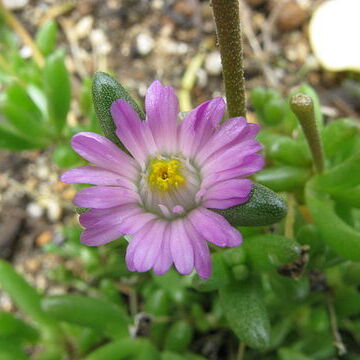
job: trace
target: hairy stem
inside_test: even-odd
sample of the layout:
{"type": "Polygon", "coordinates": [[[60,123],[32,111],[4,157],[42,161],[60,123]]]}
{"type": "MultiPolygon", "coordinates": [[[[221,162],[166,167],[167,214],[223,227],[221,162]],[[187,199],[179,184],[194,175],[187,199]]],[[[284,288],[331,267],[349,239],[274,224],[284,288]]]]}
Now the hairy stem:
{"type": "Polygon", "coordinates": [[[240,21],[239,0],[211,0],[216,27],[217,37],[219,45],[223,70],[223,80],[224,82],[228,113],[229,117],[246,116],[246,106],[245,85],[243,59],[243,55],[242,38],[240,21]]]}

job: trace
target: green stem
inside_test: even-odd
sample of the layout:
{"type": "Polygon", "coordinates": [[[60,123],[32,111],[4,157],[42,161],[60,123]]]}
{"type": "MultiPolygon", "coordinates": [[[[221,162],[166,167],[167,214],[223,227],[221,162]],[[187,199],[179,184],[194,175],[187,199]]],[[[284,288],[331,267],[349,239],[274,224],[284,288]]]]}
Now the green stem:
{"type": "Polygon", "coordinates": [[[290,103],[291,109],[298,119],[300,123],[310,148],[312,155],[315,167],[317,173],[322,173],[324,169],[324,156],[322,144],[320,136],[316,125],[314,109],[314,105],[312,99],[308,96],[304,94],[297,94],[292,97],[290,103]]]}
{"type": "Polygon", "coordinates": [[[245,85],[243,59],[242,37],[241,32],[239,8],[239,0],[212,0],[212,5],[216,27],[217,37],[219,45],[221,58],[223,69],[223,78],[227,102],[227,106],[229,117],[246,116],[246,106],[245,85]]]}

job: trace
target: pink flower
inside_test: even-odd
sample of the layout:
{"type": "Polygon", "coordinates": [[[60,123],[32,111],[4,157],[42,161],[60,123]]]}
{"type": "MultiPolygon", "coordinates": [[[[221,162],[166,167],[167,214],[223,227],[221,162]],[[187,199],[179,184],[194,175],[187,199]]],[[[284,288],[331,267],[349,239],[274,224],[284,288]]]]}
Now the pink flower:
{"type": "Polygon", "coordinates": [[[202,278],[208,278],[211,273],[211,259],[207,241],[222,247],[240,246],[242,239],[241,234],[228,223],[226,219],[210,209],[225,209],[246,202],[251,192],[252,181],[246,178],[263,167],[264,159],[257,153],[262,147],[254,138],[259,130],[258,125],[249,123],[242,117],[232,118],[220,125],[225,109],[223,98],[217,98],[202,104],[187,114],[183,121],[179,121],[179,105],[174,90],[155,81],[147,91],[145,103],[146,120],[142,122],[131,106],[125,100],[116,100],[110,108],[116,127],[116,134],[129,152],[129,156],[105,137],[89,132],[78,133],[72,139],[72,146],[77,153],[94,165],[75,168],[63,174],[62,181],[69,183],[80,183],[97,185],[79,190],[74,200],[75,205],[90,209],[80,216],[80,223],[85,229],[81,236],[81,242],[93,246],[105,244],[127,234],[129,243],[126,254],[126,262],[130,271],[146,272],[152,268],[158,276],[167,272],[173,263],[180,274],[189,274],[195,269],[202,278]]]}

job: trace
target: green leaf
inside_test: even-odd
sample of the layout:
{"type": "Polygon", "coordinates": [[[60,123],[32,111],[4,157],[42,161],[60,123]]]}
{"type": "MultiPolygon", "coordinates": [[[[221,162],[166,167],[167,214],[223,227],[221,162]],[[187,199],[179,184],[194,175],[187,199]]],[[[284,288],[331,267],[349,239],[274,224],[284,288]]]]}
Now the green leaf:
{"type": "Polygon", "coordinates": [[[29,94],[27,89],[17,83],[15,83],[6,89],[5,96],[5,103],[10,103],[16,106],[21,107],[22,110],[26,112],[35,119],[42,120],[42,114],[40,110],[36,104],[32,99],[30,94],[29,94]]]}
{"type": "Polygon", "coordinates": [[[276,160],[288,165],[299,166],[308,166],[312,164],[312,160],[310,152],[306,142],[298,139],[293,139],[289,137],[283,136],[279,136],[269,147],[268,152],[270,157],[274,160],[276,160]]]}
{"type": "Polygon", "coordinates": [[[335,191],[341,189],[352,187],[359,185],[360,181],[360,151],[349,158],[339,165],[336,166],[319,176],[317,181],[322,190],[329,192],[335,191]]]}
{"type": "Polygon", "coordinates": [[[74,151],[70,145],[70,142],[66,143],[63,143],[58,145],[55,149],[52,155],[53,159],[54,162],[60,167],[66,169],[76,166],[82,163],[82,161],[79,155],[74,151]]]}
{"type": "Polygon", "coordinates": [[[341,188],[335,190],[331,190],[331,196],[337,201],[341,202],[341,203],[351,207],[360,208],[360,185],[357,186],[352,188],[341,189],[341,188]]]}
{"type": "Polygon", "coordinates": [[[116,360],[129,359],[129,357],[137,356],[136,359],[138,359],[138,356],[144,356],[143,359],[150,360],[160,360],[160,355],[158,351],[148,341],[140,339],[125,339],[107,344],[99,348],[83,359],[86,360],[116,360]]]}
{"type": "Polygon", "coordinates": [[[220,298],[227,321],[232,329],[239,338],[242,341],[250,347],[257,349],[264,349],[270,344],[270,325],[268,315],[263,301],[263,297],[259,292],[252,280],[250,280],[245,282],[235,283],[220,289],[220,298]]]}
{"type": "Polygon", "coordinates": [[[305,193],[306,197],[306,203],[315,224],[318,228],[324,242],[337,254],[347,259],[355,261],[360,261],[360,233],[343,221],[336,213],[334,207],[334,202],[329,197],[318,190],[318,188],[322,189],[322,182],[317,182],[317,178],[314,178],[307,184],[305,193]]]}
{"type": "Polygon", "coordinates": [[[298,243],[293,239],[277,235],[268,234],[264,234],[247,239],[242,246],[245,249],[247,257],[255,268],[259,270],[268,270],[294,261],[301,254],[301,249],[298,243]]]}
{"type": "Polygon", "coordinates": [[[234,226],[261,226],[270,225],[280,221],[287,213],[287,207],[284,201],[274,192],[264,186],[254,183],[250,197],[248,202],[223,210],[213,210],[223,216],[234,226]]]}
{"type": "Polygon", "coordinates": [[[211,275],[208,279],[204,279],[200,278],[198,274],[194,274],[192,278],[192,284],[197,290],[206,292],[216,290],[230,283],[231,279],[231,275],[230,270],[224,258],[221,253],[213,253],[212,256],[212,271],[211,275]]]}
{"type": "Polygon", "coordinates": [[[40,305],[41,297],[33,287],[28,284],[22,276],[18,274],[10,264],[4,260],[0,260],[0,284],[3,290],[10,295],[13,300],[21,310],[35,321],[42,324],[48,324],[50,321],[46,314],[42,310],[40,305]]]}
{"type": "Polygon", "coordinates": [[[307,169],[295,167],[285,166],[278,167],[270,168],[263,170],[259,172],[255,175],[255,180],[261,184],[268,187],[273,190],[278,192],[289,191],[293,190],[298,189],[304,186],[306,182],[311,176],[311,171],[307,169]]]}
{"type": "Polygon", "coordinates": [[[340,119],[333,121],[326,125],[322,132],[322,136],[323,140],[325,153],[328,158],[332,157],[336,155],[339,151],[343,151],[344,146],[355,136],[359,134],[359,126],[355,120],[344,118],[346,119],[340,119]]]}
{"type": "Polygon", "coordinates": [[[34,343],[38,339],[39,335],[37,330],[20,319],[11,313],[0,310],[0,338],[9,338],[13,343],[16,339],[17,342],[26,342],[34,343]]]}
{"type": "Polygon", "coordinates": [[[22,349],[15,344],[7,340],[0,339],[0,359],[3,360],[30,360],[30,358],[24,353],[22,349]]]}
{"type": "Polygon", "coordinates": [[[284,117],[286,110],[286,106],[287,106],[285,102],[279,98],[273,98],[266,103],[264,107],[263,116],[263,120],[265,124],[271,126],[275,126],[281,123],[284,117]]]}
{"type": "Polygon", "coordinates": [[[36,144],[29,141],[25,138],[18,135],[12,131],[9,127],[4,125],[5,124],[0,123],[0,148],[7,149],[13,151],[17,151],[33,149],[41,148],[43,146],[40,144],[36,144]]]}
{"type": "Polygon", "coordinates": [[[298,351],[286,348],[281,348],[278,353],[279,353],[279,360],[313,360],[313,358],[306,356],[306,355],[299,352],[298,351]]]}
{"type": "Polygon", "coordinates": [[[104,300],[77,295],[60,295],[45,298],[42,302],[42,307],[47,314],[59,320],[86,327],[92,328],[102,332],[109,337],[128,337],[128,329],[127,329],[129,320],[125,314],[112,304],[104,300]]]}
{"type": "Polygon", "coordinates": [[[37,32],[35,37],[36,43],[39,49],[42,53],[42,54],[46,56],[50,54],[54,51],[56,43],[58,30],[57,24],[54,20],[50,20],[41,26],[37,32]]]}
{"type": "Polygon", "coordinates": [[[94,77],[93,84],[93,101],[95,110],[102,129],[106,137],[124,149],[124,147],[115,133],[115,126],[110,111],[111,104],[116,100],[123,99],[129,103],[139,115],[140,119],[145,119],[145,115],[137,103],[132,98],[123,86],[118,83],[114,78],[107,74],[102,72],[97,72],[94,77]]]}
{"type": "Polygon", "coordinates": [[[172,324],[166,336],[164,348],[171,351],[178,352],[182,352],[186,350],[190,344],[192,340],[193,334],[193,329],[189,322],[181,320],[172,324]]]}
{"type": "Polygon", "coordinates": [[[54,124],[58,132],[61,133],[66,123],[67,115],[70,108],[71,92],[70,77],[64,62],[64,52],[59,51],[50,55],[46,60],[45,66],[43,70],[43,76],[45,93],[47,98],[49,115],[51,120],[54,124]]]}
{"type": "Polygon", "coordinates": [[[46,142],[50,142],[49,133],[46,127],[46,125],[33,116],[27,111],[15,104],[10,103],[6,103],[2,108],[3,113],[8,122],[12,124],[21,134],[23,136],[34,140],[34,142],[38,142],[45,147],[46,142]]]}

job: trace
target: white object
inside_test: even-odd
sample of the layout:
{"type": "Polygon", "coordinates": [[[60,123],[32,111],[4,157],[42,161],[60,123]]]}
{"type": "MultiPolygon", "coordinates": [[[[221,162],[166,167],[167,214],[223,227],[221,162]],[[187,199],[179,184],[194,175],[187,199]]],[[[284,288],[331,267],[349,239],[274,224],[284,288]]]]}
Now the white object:
{"type": "Polygon", "coordinates": [[[320,5],[315,11],[312,17],[309,28],[311,44],[315,55],[323,67],[329,70],[338,71],[350,70],[360,72],[360,47],[359,43],[360,29],[360,0],[328,0],[320,5]]]}

